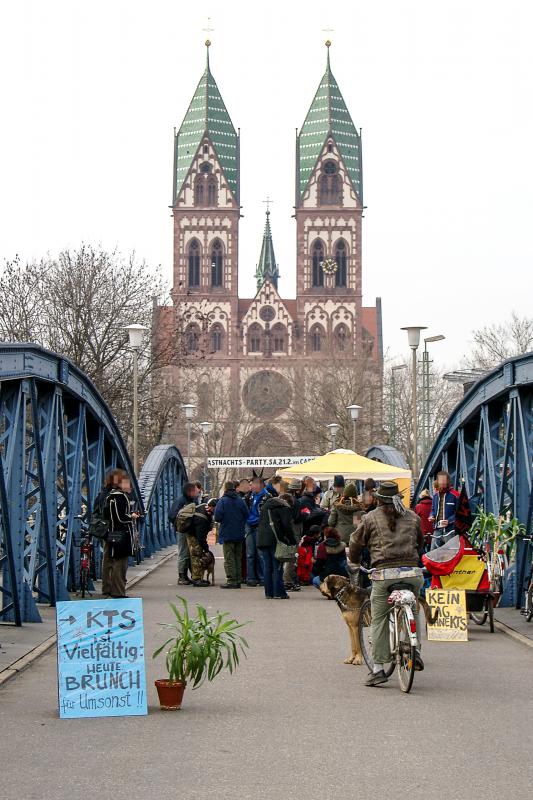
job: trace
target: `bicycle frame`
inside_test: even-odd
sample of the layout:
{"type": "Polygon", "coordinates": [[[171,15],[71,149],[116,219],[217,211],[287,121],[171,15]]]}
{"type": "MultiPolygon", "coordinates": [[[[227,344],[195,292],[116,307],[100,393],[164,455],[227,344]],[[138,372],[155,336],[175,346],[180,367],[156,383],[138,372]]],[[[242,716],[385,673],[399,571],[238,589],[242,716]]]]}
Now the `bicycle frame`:
{"type": "Polygon", "coordinates": [[[416,609],[416,598],[413,591],[407,590],[394,590],[389,597],[388,602],[393,606],[390,612],[389,621],[391,640],[391,653],[398,661],[400,646],[399,615],[401,610],[404,609],[408,623],[408,633],[411,646],[418,647],[417,625],[415,613],[416,609]]]}

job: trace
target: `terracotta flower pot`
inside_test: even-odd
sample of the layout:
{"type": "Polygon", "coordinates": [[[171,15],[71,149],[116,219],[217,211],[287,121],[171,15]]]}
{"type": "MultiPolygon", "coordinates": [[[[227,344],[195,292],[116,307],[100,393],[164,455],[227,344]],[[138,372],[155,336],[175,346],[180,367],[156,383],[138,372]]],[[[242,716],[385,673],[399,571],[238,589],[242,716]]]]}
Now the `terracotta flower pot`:
{"type": "Polygon", "coordinates": [[[155,680],[155,685],[158,693],[161,710],[179,710],[183,699],[186,683],[181,681],[171,681],[167,679],[155,680]]]}

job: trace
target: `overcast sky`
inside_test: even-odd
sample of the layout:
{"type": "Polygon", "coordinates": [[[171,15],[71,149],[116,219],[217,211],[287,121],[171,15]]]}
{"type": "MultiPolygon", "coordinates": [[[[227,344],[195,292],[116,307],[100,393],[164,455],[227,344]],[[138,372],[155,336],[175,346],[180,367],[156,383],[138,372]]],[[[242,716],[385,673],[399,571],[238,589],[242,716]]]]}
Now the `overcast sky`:
{"type": "Polygon", "coordinates": [[[169,212],[172,184],[173,127],[179,125],[204,67],[207,15],[211,15],[211,67],[235,126],[241,129],[240,295],[252,295],[264,221],[263,199],[270,194],[275,250],[282,274],[281,295],[295,296],[294,130],[301,125],[325,67],[325,38],[332,38],[332,68],[356,125],[363,128],[365,215],[363,234],[363,283],[365,302],[372,304],[377,294],[383,298],[385,345],[394,354],[405,350],[402,324],[426,324],[429,334],[445,333],[447,340],[434,345],[434,356],[449,365],[459,362],[468,346],[471,329],[508,318],[512,308],[522,315],[531,312],[533,184],[533,3],[528,0],[390,0],[319,2],[315,0],[254,3],[235,0],[189,4],[177,0],[1,0],[0,9],[1,124],[0,129],[0,258],[40,256],[85,241],[130,251],[163,268],[170,283],[172,260],[172,223],[169,212]]]}

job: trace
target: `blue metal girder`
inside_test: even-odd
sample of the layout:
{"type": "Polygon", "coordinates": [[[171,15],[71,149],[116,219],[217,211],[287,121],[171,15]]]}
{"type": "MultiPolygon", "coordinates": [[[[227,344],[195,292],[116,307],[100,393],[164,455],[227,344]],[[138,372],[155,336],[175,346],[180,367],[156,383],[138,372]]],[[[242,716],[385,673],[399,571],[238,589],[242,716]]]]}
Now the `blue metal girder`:
{"type": "Polygon", "coordinates": [[[139,479],[140,490],[147,513],[145,522],[144,537],[145,556],[150,556],[154,552],[175,542],[176,538],[174,529],[168,521],[168,512],[172,504],[181,491],[181,487],[187,478],[185,466],[179,450],[174,445],[158,445],[151,451],[142,468],[139,479]]]}
{"type": "MultiPolygon", "coordinates": [[[[416,498],[423,488],[430,487],[437,471],[443,469],[449,471],[456,486],[464,479],[469,494],[486,510],[496,514],[509,511],[526,525],[528,532],[532,531],[533,519],[533,352],[505,362],[485,376],[472,387],[454,410],[437,438],[424,467],[415,494],[416,498]]],[[[520,542],[517,551],[517,608],[522,600],[524,587],[529,571],[530,549],[525,542],[520,542]]]]}

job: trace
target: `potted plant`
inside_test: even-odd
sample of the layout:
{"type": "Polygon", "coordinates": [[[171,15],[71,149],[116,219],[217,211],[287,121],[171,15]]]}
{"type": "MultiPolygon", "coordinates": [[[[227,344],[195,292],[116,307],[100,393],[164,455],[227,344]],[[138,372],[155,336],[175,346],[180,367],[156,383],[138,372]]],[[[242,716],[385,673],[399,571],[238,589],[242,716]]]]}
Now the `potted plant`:
{"type": "Polygon", "coordinates": [[[247,623],[239,623],[234,619],[228,619],[229,614],[219,612],[210,617],[204,607],[196,605],[196,617],[190,615],[187,601],[180,596],[181,610],[173,603],[169,604],[175,616],[175,621],[171,623],[161,623],[163,628],[172,630],[172,635],[153,654],[154,659],[166,649],[166,666],[169,678],[155,681],[162,710],[180,710],[186,685],[190,682],[193,689],[200,687],[206,680],[211,681],[226,667],[232,674],[240,662],[240,654],[246,655],[247,642],[238,631],[247,623]]]}

